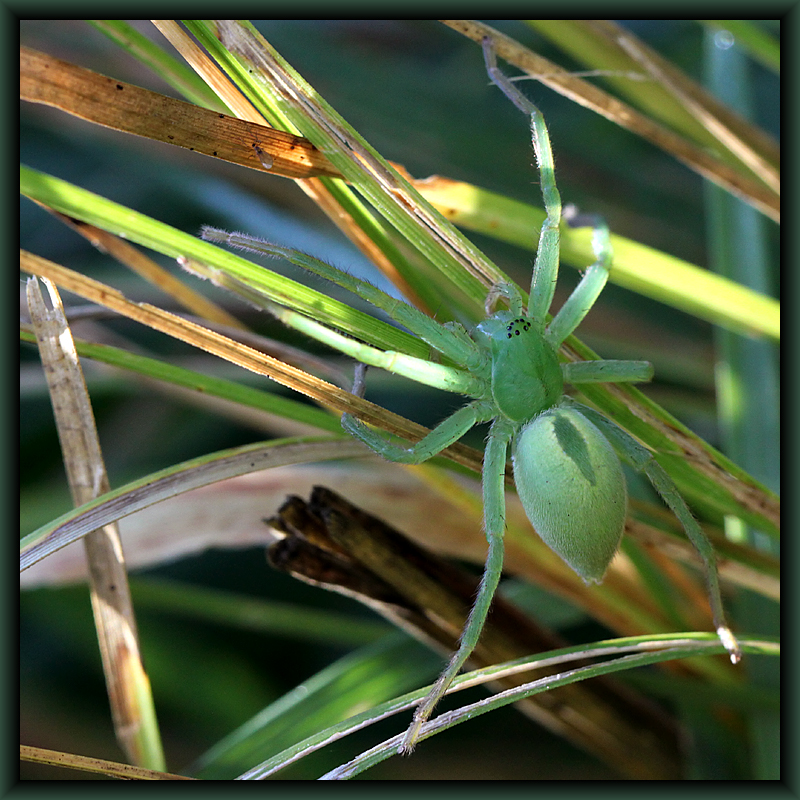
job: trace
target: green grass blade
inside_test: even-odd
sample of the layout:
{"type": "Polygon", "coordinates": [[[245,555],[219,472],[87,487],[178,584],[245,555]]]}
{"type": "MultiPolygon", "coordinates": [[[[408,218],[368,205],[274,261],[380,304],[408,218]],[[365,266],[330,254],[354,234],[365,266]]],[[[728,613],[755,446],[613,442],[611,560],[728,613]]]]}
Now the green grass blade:
{"type": "MultiPolygon", "coordinates": [[[[443,713],[423,725],[420,741],[481,715],[539,693],[593,677],[598,677],[630,669],[723,650],[720,644],[708,646],[707,635],[691,635],[685,638],[697,639],[691,644],[676,644],[656,653],[636,653],[622,656],[600,663],[565,671],[555,677],[550,676],[499,693],[487,699],[453,711],[443,713]]],[[[362,754],[355,759],[322,776],[321,780],[339,780],[352,778],[397,753],[397,748],[403,738],[400,734],[362,754]]],[[[767,642],[742,643],[746,652],[779,654],[779,649],[767,642]]],[[[671,637],[654,637],[648,641],[643,640],[646,648],[660,640],[666,643],[671,637]]],[[[585,648],[589,655],[594,648],[601,652],[607,642],[599,642],[585,648]]]]}
{"type": "Polygon", "coordinates": [[[479,307],[483,304],[486,288],[503,280],[503,274],[470,242],[451,225],[400,175],[278,55],[249,23],[210,22],[194,20],[186,22],[192,31],[229,72],[248,97],[267,118],[292,128],[313,142],[362,196],[392,227],[402,238],[413,246],[461,293],[479,307]]]}
{"type": "Polygon", "coordinates": [[[211,780],[231,779],[272,753],[279,752],[349,717],[360,708],[376,705],[432,677],[438,668],[440,661],[431,651],[400,633],[394,633],[343,658],[326,668],[268,707],[201,757],[193,772],[198,777],[211,780]]]}
{"type": "MultiPolygon", "coordinates": [[[[590,657],[611,656],[613,660],[586,668],[589,672],[573,670],[564,674],[566,683],[576,682],[609,669],[613,671],[630,668],[630,663],[618,658],[630,652],[635,654],[634,666],[641,663],[637,660],[655,658],[657,662],[687,655],[704,655],[724,649],[713,634],[691,633],[621,638],[559,649],[473,671],[456,678],[448,694],[473,686],[485,684],[504,676],[520,674],[526,671],[584,660],[590,657]]],[[[360,729],[412,708],[425,697],[430,687],[424,687],[380,704],[308,737],[239,776],[240,780],[260,780],[269,777],[289,765],[360,729]]],[[[521,699],[520,694],[527,696],[549,689],[553,676],[504,692],[472,706],[442,715],[427,723],[432,735],[472,717],[477,706],[479,714],[521,699]]],[[[358,762],[360,772],[394,754],[400,736],[380,746],[358,762]]],[[[743,646],[750,652],[778,655],[779,649],[770,641],[742,641],[743,646]]],[[[353,777],[343,774],[346,767],[338,769],[336,777],[353,777]]]]}
{"type": "MultiPolygon", "coordinates": [[[[614,258],[609,280],[615,284],[659,301],[697,317],[747,335],[780,339],[780,305],[777,300],[734,281],[612,232],[611,236],[614,258]]],[[[453,181],[442,181],[420,186],[421,191],[439,207],[446,208],[451,221],[464,228],[514,244],[535,252],[539,230],[545,217],[543,209],[471,185],[453,181]]],[[[574,229],[564,225],[561,232],[561,261],[581,271],[593,261],[590,228],[574,229]]]]}
{"type": "Polygon", "coordinates": [[[241,275],[255,283],[267,298],[386,349],[399,351],[426,358],[430,349],[417,339],[369,315],[351,308],[325,295],[186,233],[57,178],[21,165],[20,170],[20,189],[21,193],[56,210],[174,258],[188,258],[226,271],[235,276],[241,275]]]}
{"type": "Polygon", "coordinates": [[[225,113],[231,113],[205,82],[183,63],[176,59],[145,36],[124,20],[86,20],[89,24],[105,35],[162,78],[188,100],[198,105],[225,113]]]}
{"type": "MultiPolygon", "coordinates": [[[[717,398],[723,447],[736,461],[776,491],[780,485],[780,401],[779,354],[768,343],[749,340],[725,330],[716,330],[717,358],[717,398]]],[[[709,212],[709,246],[713,266],[720,273],[759,289],[767,288],[771,280],[768,242],[763,219],[744,203],[709,185],[706,195],[709,212]]],[[[752,117],[754,103],[752,71],[744,54],[736,48],[723,50],[716,46],[714,34],[707,30],[705,47],[708,82],[712,89],[741,113],[752,117]]],[[[748,713],[747,721],[752,743],[752,775],[759,780],[778,780],[780,776],[780,716],[778,708],[769,712],[759,709],[748,713]]],[[[735,610],[741,625],[755,632],[774,635],[780,632],[779,605],[752,592],[742,592],[737,598],[735,610]]],[[[728,517],[725,522],[726,535],[732,540],[748,542],[763,552],[779,554],[779,543],[747,527],[741,518],[728,517]]],[[[779,692],[780,674],[776,664],[762,662],[750,673],[753,687],[779,692]]]]}

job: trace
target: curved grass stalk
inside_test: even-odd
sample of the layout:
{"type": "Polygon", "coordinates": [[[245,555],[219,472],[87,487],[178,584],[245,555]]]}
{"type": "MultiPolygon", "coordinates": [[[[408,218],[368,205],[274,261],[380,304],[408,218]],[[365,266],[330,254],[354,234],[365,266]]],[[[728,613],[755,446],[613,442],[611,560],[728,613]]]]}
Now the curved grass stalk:
{"type": "MultiPolygon", "coordinates": [[[[724,650],[713,634],[692,633],[642,637],[626,637],[556,650],[469,672],[456,678],[448,694],[535,669],[550,667],[594,657],[609,657],[609,661],[564,672],[558,678],[551,677],[523,685],[454,711],[440,715],[425,725],[421,739],[428,738],[476,716],[557,686],[635,667],[724,650]]],[[[412,708],[426,696],[429,687],[424,687],[363,712],[313,735],[256,766],[239,776],[236,780],[262,780],[310,754],[360,729],[412,708]]],[[[402,735],[397,735],[326,775],[322,779],[348,779],[395,754],[402,735]]],[[[779,647],[770,641],[743,639],[741,643],[746,652],[779,655],[779,647]]]]}
{"type": "Polygon", "coordinates": [[[74,509],[24,537],[20,541],[20,571],[96,529],[169,497],[228,478],[269,468],[313,461],[360,457],[368,454],[364,447],[353,440],[298,438],[258,443],[205,455],[156,472],[104,494],[74,509]]]}

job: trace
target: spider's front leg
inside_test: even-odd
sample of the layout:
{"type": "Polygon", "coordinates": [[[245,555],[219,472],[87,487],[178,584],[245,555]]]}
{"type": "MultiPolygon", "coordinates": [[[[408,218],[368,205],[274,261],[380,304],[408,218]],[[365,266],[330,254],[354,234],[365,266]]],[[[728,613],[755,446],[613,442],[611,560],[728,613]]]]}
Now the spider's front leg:
{"type": "Polygon", "coordinates": [[[498,67],[493,43],[488,36],[481,40],[486,69],[493,83],[530,119],[532,142],[540,175],[541,189],[547,215],[542,227],[532,277],[528,310],[528,316],[538,320],[544,320],[553,299],[558,271],[560,242],[561,200],[555,179],[555,166],[547,128],[541,111],[517,89],[498,67]]]}

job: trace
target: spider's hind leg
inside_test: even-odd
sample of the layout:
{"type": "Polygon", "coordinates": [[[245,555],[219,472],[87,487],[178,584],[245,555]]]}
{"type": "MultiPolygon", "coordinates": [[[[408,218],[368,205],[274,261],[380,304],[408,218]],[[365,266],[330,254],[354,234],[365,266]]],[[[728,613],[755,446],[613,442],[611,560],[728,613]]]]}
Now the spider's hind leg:
{"type": "Polygon", "coordinates": [[[572,403],[600,429],[623,459],[635,469],[645,475],[655,489],[680,522],[686,534],[703,562],[715,630],[730,657],[731,662],[735,664],[741,660],[742,654],[739,644],[726,620],[722,599],[715,553],[712,544],[695,519],[672,479],[649,451],[613,422],[597,411],[577,403],[572,403]]]}

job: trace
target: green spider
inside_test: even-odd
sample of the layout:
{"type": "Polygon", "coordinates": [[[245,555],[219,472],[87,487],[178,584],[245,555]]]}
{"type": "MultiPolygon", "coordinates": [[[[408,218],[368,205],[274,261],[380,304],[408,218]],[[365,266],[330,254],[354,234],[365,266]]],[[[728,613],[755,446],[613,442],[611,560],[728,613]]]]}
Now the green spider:
{"type": "MultiPolygon", "coordinates": [[[[389,461],[410,464],[423,463],[457,441],[475,425],[492,421],[483,462],[483,508],[488,550],[482,581],[455,654],[419,707],[401,745],[401,752],[411,752],[423,725],[475,647],[502,574],[505,521],[505,470],[510,446],[516,488],[527,515],[540,537],[585,581],[600,582],[620,543],[627,514],[627,491],[620,458],[645,475],[681,523],[704,563],[715,627],[734,664],[742,658],[739,646],[725,619],[713,549],[671,479],[647,449],[602,414],[564,395],[564,384],[638,382],[650,380],[654,371],[648,362],[607,360],[559,364],[556,351],[587,315],[607,281],[612,256],[608,227],[593,220],[595,260],[548,326],[545,318],[552,302],[559,265],[559,230],[562,212],[548,133],[541,113],[500,71],[489,39],[482,42],[486,67],[491,79],[517,107],[529,116],[547,216],[540,233],[527,310],[517,289],[508,283],[493,288],[486,303],[488,317],[470,333],[454,322],[442,326],[410,306],[353,277],[301,253],[239,235],[204,227],[202,238],[283,257],[349,289],[379,307],[458,366],[448,367],[401,354],[381,351],[348,338],[292,312],[281,311],[280,318],[367,364],[382,367],[427,384],[466,394],[474,398],[411,447],[397,445],[349,414],[342,415],[342,428],[389,461]],[[508,310],[489,313],[500,298],[506,301],[508,310]]],[[[229,278],[220,283],[252,298],[253,291],[229,278]]],[[[585,219],[573,218],[569,224],[588,225],[585,219]]]]}

